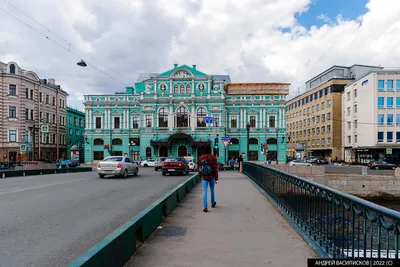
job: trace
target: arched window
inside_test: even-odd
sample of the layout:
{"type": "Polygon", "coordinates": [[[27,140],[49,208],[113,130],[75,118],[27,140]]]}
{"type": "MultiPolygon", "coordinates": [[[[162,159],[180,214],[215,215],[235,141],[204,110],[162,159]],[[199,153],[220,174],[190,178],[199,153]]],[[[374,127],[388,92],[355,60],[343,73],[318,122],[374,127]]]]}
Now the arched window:
{"type": "Polygon", "coordinates": [[[104,145],[104,140],[102,139],[94,139],[93,141],[93,145],[104,145]]]}
{"type": "Polygon", "coordinates": [[[147,147],[146,150],[146,159],[149,159],[147,158],[151,159],[152,155],[152,152],[151,147],[147,147]]]}
{"type": "Polygon", "coordinates": [[[166,109],[165,108],[161,108],[159,111],[158,115],[159,115],[158,119],[159,123],[158,127],[168,127],[168,113],[166,109]]]}
{"type": "Polygon", "coordinates": [[[16,65],[12,64],[10,66],[10,72],[11,74],[15,74],[15,66],[16,65]]]}
{"type": "Polygon", "coordinates": [[[184,146],[180,146],[178,149],[178,157],[183,157],[187,156],[187,148],[184,146]]]}
{"type": "Polygon", "coordinates": [[[239,139],[235,138],[232,138],[230,141],[231,143],[236,145],[239,144],[239,139]]]}
{"type": "Polygon", "coordinates": [[[249,140],[249,144],[258,144],[258,139],[254,138],[250,138],[249,140]]]}
{"type": "Polygon", "coordinates": [[[206,127],[206,124],[204,119],[206,115],[206,111],[205,108],[202,107],[198,109],[197,114],[197,127],[206,127]]]}
{"type": "Polygon", "coordinates": [[[192,85],[188,84],[186,86],[186,94],[191,94],[191,86],[192,85]]]}
{"type": "Polygon", "coordinates": [[[112,145],[122,145],[122,140],[118,138],[112,140],[112,145]]]}
{"type": "Polygon", "coordinates": [[[275,138],[271,138],[267,139],[267,144],[277,144],[277,139],[275,138]]]}
{"type": "Polygon", "coordinates": [[[175,84],[174,87],[174,94],[178,94],[179,92],[179,88],[177,84],[175,84]]]}
{"type": "Polygon", "coordinates": [[[185,85],[181,84],[183,85],[180,85],[180,94],[185,94],[185,85]]]}
{"type": "Polygon", "coordinates": [[[176,112],[177,127],[188,127],[189,123],[187,122],[189,121],[188,112],[187,108],[183,107],[179,107],[176,112]]]}

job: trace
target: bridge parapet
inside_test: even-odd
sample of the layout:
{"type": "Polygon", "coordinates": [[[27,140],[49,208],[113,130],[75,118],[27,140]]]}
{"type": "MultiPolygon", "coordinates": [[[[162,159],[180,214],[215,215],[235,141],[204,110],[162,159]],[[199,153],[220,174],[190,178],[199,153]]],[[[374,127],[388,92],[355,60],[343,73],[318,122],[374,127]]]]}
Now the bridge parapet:
{"type": "Polygon", "coordinates": [[[327,257],[338,258],[399,258],[400,213],[375,204],[357,197],[347,194],[295,175],[287,173],[278,169],[247,162],[243,162],[243,172],[253,180],[267,192],[275,204],[306,237],[313,246],[317,246],[325,253],[327,257]]]}

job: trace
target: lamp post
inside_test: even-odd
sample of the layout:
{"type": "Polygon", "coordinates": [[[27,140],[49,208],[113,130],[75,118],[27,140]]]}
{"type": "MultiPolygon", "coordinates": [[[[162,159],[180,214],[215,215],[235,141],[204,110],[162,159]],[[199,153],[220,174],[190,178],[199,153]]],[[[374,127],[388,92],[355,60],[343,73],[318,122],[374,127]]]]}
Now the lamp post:
{"type": "Polygon", "coordinates": [[[249,137],[250,125],[248,122],[246,126],[247,134],[247,159],[249,159],[249,137]]]}
{"type": "Polygon", "coordinates": [[[128,145],[130,154],[130,158],[133,160],[132,154],[133,150],[133,148],[136,144],[136,142],[135,144],[133,140],[129,142],[128,145]]]}

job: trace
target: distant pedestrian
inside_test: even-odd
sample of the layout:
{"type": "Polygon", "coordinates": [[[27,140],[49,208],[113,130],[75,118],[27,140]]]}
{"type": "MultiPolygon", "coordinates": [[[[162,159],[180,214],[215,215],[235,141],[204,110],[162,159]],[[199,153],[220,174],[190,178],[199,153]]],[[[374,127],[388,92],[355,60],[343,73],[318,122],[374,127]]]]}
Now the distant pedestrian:
{"type": "Polygon", "coordinates": [[[231,166],[231,171],[234,171],[234,166],[236,162],[234,158],[232,158],[229,162],[230,168],[231,166]]]}
{"type": "Polygon", "coordinates": [[[238,161],[239,167],[239,172],[242,172],[242,165],[243,159],[242,155],[239,155],[238,161]]]}
{"type": "Polygon", "coordinates": [[[203,197],[204,212],[208,212],[208,208],[207,195],[208,186],[210,187],[211,201],[211,205],[213,209],[216,205],[214,188],[218,180],[218,169],[217,160],[216,156],[211,154],[211,147],[206,147],[205,154],[199,157],[198,162],[198,172],[201,179],[202,179],[203,197]]]}

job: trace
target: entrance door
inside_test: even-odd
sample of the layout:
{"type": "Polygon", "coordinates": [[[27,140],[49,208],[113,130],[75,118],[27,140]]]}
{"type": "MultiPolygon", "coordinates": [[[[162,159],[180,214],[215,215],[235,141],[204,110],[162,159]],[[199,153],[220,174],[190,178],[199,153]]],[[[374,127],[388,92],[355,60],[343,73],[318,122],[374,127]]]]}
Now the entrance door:
{"type": "Polygon", "coordinates": [[[159,148],[159,157],[168,157],[168,148],[164,146],[163,146],[159,148]]]}
{"type": "Polygon", "coordinates": [[[180,146],[178,149],[178,157],[183,157],[187,156],[187,148],[184,146],[180,146]]]}
{"type": "Polygon", "coordinates": [[[17,152],[9,152],[9,161],[12,162],[16,162],[17,160],[17,152]]]}
{"type": "Polygon", "coordinates": [[[197,148],[197,158],[198,160],[200,156],[204,154],[205,154],[206,150],[206,147],[202,146],[201,146],[197,148]]]}

